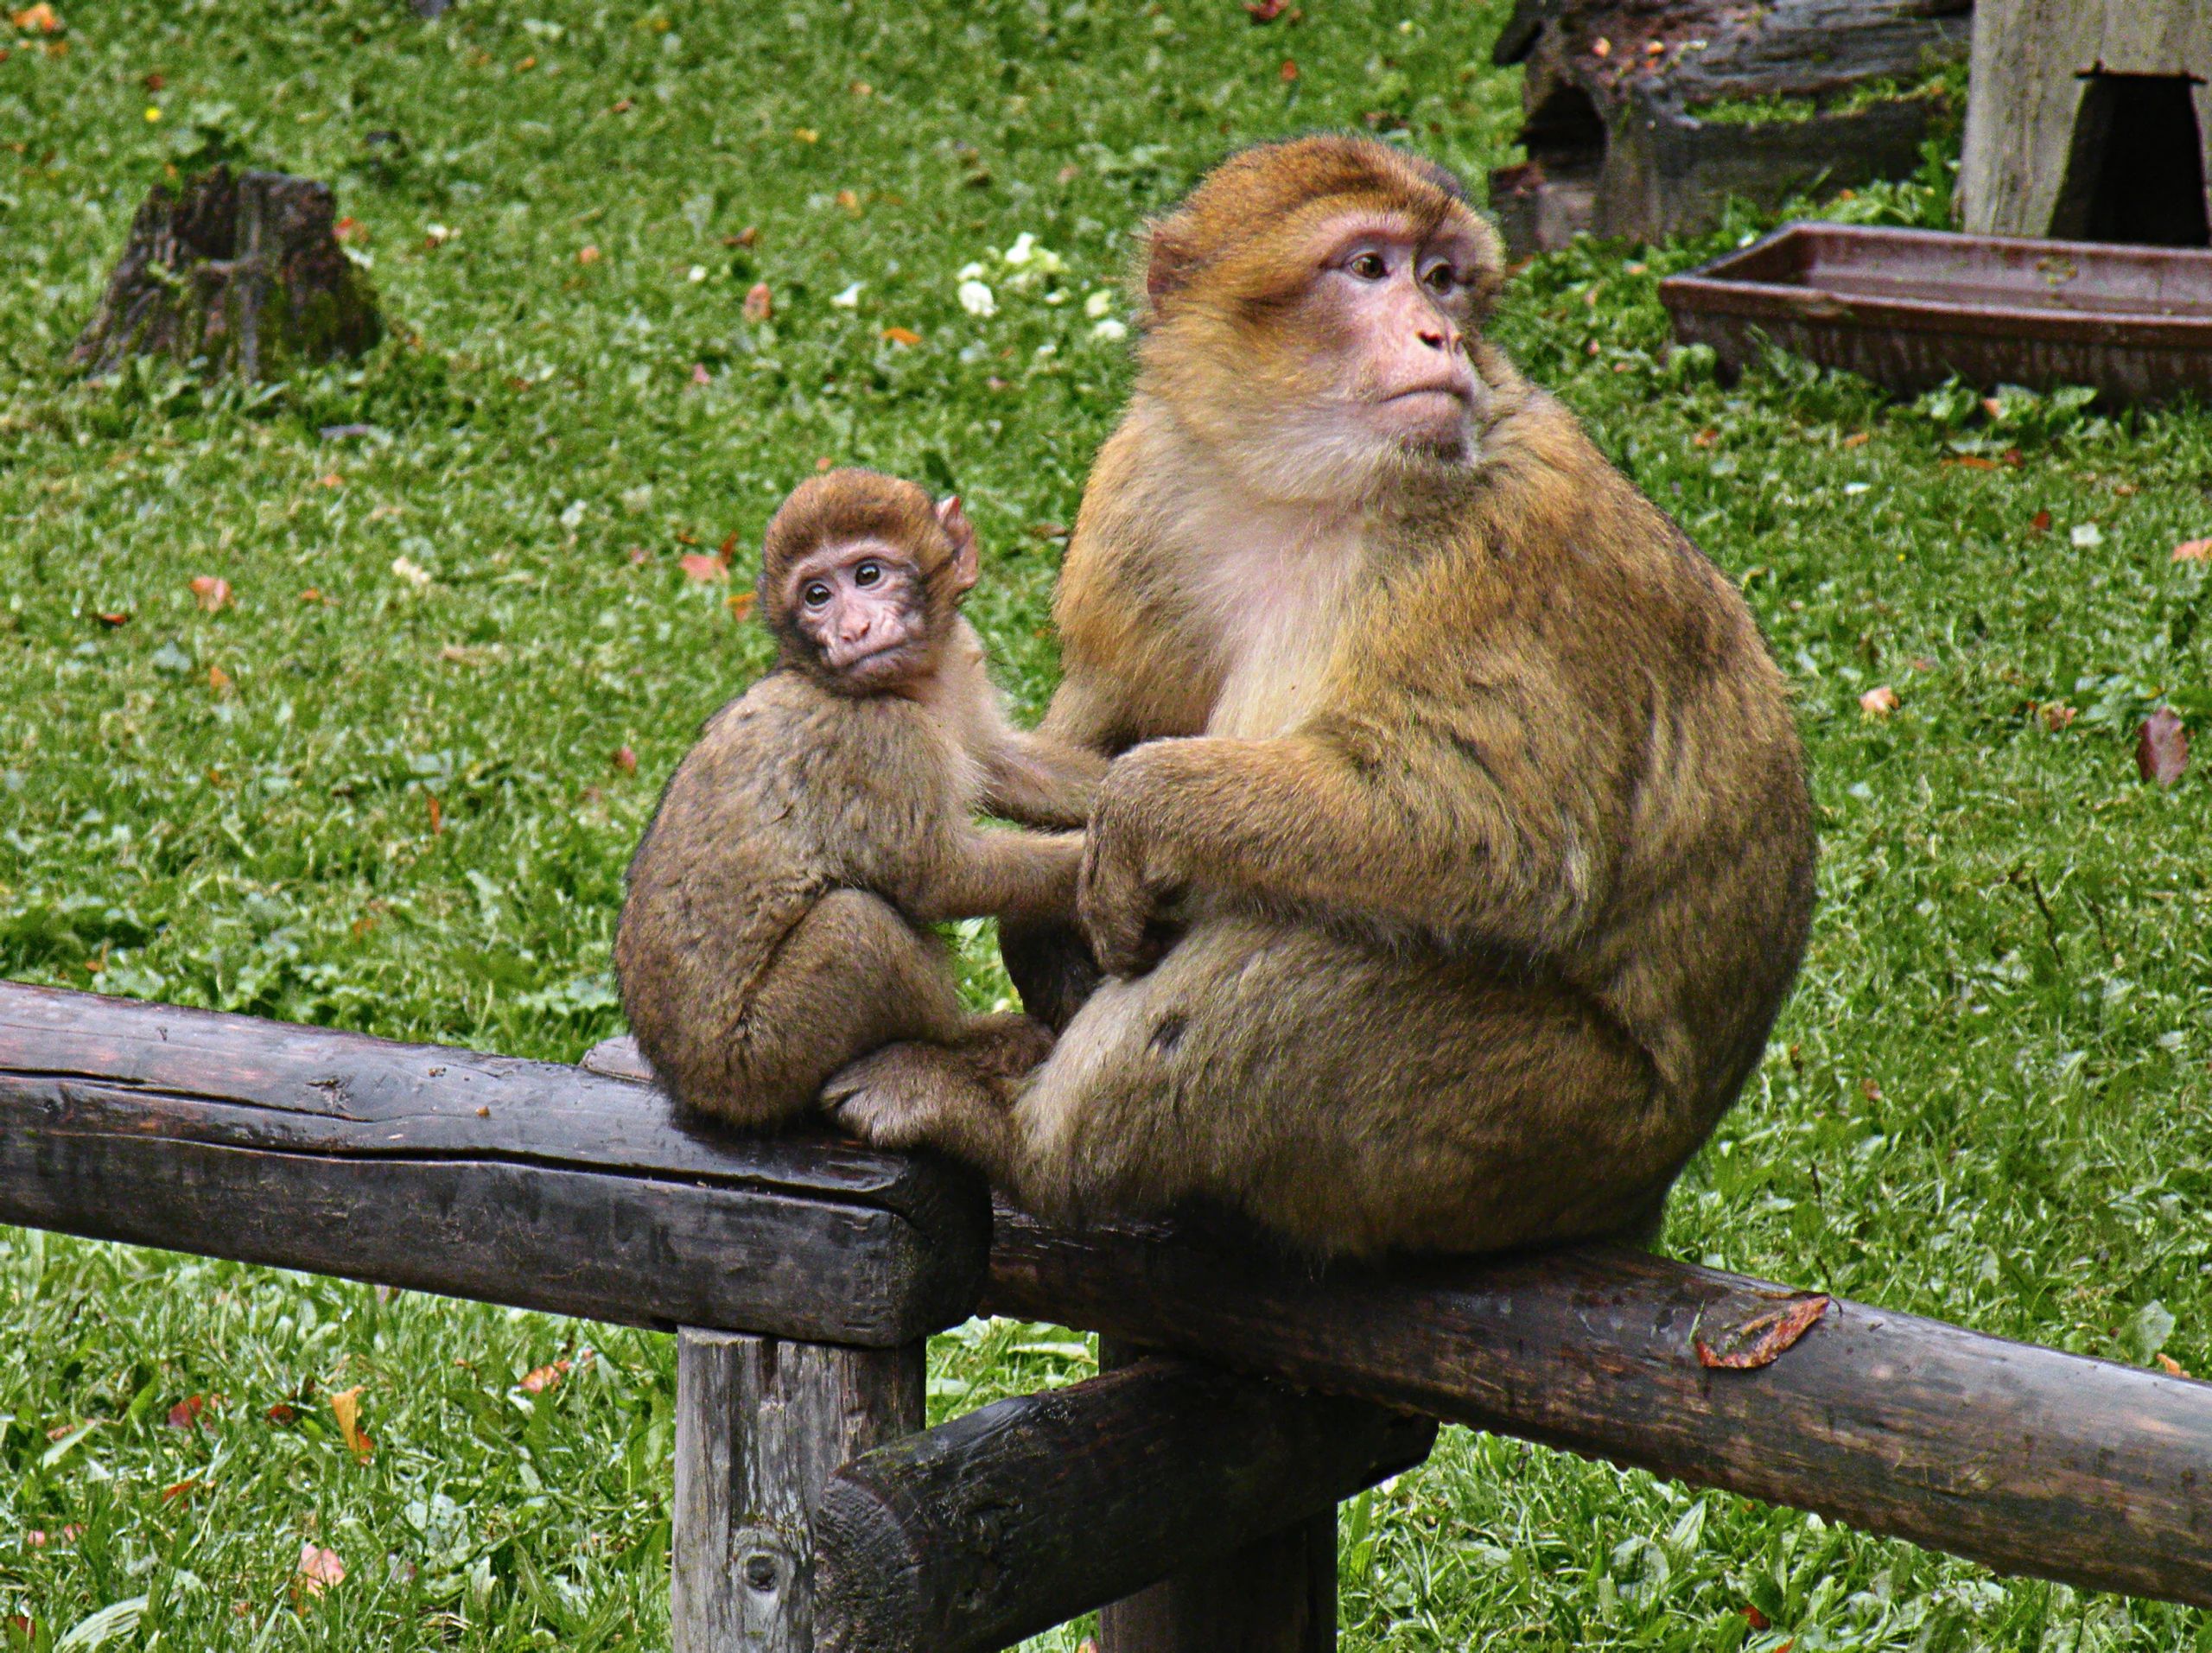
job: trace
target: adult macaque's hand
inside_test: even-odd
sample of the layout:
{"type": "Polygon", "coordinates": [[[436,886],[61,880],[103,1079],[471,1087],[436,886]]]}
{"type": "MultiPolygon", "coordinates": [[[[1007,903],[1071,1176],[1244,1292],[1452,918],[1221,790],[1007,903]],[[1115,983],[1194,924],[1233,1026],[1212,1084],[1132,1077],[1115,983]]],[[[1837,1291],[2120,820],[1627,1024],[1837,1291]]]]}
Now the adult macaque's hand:
{"type": "Polygon", "coordinates": [[[1168,841],[1163,834],[1158,779],[1141,749],[1116,760],[1100,787],[1085,833],[1085,849],[1077,900],[1077,920],[1101,968],[1109,976],[1128,976],[1141,974],[1156,960],[1160,949],[1151,927],[1161,907],[1177,893],[1181,881],[1168,861],[1168,841]]]}

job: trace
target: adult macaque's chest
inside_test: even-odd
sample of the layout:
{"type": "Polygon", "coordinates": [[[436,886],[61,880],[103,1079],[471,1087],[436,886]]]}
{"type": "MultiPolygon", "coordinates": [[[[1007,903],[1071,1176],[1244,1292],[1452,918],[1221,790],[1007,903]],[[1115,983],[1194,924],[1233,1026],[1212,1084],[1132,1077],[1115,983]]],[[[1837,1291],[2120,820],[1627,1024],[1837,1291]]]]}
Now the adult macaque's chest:
{"type": "Polygon", "coordinates": [[[1265,739],[1293,728],[1319,706],[1332,655],[1363,557],[1363,524],[1342,519],[1317,524],[1306,515],[1287,518],[1255,514],[1220,525],[1221,533],[1206,546],[1201,586],[1205,620],[1212,626],[1223,669],[1219,686],[1205,724],[1210,735],[1265,739]]]}

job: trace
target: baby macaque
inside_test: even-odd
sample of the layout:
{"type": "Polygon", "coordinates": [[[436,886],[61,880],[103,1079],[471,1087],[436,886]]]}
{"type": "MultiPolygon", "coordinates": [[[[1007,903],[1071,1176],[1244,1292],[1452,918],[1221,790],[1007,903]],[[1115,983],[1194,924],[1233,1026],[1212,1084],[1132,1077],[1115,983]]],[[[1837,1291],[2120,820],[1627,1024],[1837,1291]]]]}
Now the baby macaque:
{"type": "Polygon", "coordinates": [[[918,485],[853,468],[810,479],[787,499],[767,528],[758,606],[781,645],[776,668],[712,717],[673,775],[632,863],[613,951],[623,1003],[642,1054],[682,1103],[738,1124],[773,1125],[811,1109],[825,1079],[856,1058],[894,1041],[918,1041],[952,1051],[987,1083],[1027,1070],[1051,1049],[1049,1032],[1021,1014],[976,1016],[965,1010],[932,922],[975,916],[1071,920],[1084,843],[1080,831],[1034,832],[976,826],[978,810],[1040,827],[1080,827],[1105,766],[1103,757],[1013,729],[988,681],[982,643],[957,609],[979,573],[976,537],[956,498],[936,503],[918,485]]]}

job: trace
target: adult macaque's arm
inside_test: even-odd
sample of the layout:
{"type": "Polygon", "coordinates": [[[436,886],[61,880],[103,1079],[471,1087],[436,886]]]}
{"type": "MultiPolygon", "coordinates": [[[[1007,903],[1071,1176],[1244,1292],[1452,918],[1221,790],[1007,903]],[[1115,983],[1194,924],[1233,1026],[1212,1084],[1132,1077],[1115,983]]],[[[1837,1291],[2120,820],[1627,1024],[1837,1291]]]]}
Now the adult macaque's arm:
{"type": "Polygon", "coordinates": [[[1449,945],[1478,941],[1530,950],[1553,950],[1579,927],[1610,869],[1612,855],[1596,790],[1566,792],[1545,783],[1520,731],[1502,722],[1490,740],[1422,731],[1376,740],[1354,725],[1261,740],[1198,738],[1151,742],[1117,760],[1099,792],[1090,830],[1078,914],[1104,969],[1122,975],[1143,967],[1145,928],[1161,904],[1183,893],[1217,893],[1258,906],[1428,935],[1449,945]]]}

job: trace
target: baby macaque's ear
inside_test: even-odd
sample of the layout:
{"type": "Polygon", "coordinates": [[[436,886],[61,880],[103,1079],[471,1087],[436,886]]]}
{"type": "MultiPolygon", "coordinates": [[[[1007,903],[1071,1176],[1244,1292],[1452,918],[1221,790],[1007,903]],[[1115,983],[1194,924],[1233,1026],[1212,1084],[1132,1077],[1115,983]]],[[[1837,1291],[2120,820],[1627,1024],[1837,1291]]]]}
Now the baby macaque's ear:
{"type": "Polygon", "coordinates": [[[935,506],[936,516],[953,544],[954,555],[950,574],[956,592],[964,593],[974,586],[979,577],[979,554],[975,530],[965,515],[957,495],[949,495],[935,506]]]}

